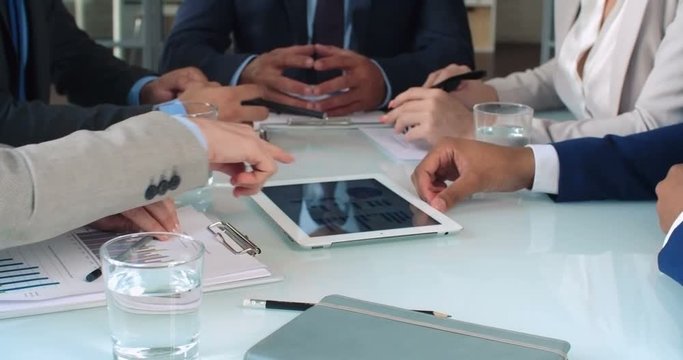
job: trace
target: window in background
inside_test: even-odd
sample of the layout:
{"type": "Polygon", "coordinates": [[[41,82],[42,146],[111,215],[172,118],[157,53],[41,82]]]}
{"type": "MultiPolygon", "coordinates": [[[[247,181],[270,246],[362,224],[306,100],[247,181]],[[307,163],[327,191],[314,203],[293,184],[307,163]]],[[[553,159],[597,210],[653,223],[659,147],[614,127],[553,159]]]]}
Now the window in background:
{"type": "Polygon", "coordinates": [[[75,17],[78,25],[100,44],[112,48],[115,55],[130,63],[153,69],[157,68],[163,45],[163,41],[170,31],[174,17],[181,0],[64,0],[65,4],[75,17]]]}

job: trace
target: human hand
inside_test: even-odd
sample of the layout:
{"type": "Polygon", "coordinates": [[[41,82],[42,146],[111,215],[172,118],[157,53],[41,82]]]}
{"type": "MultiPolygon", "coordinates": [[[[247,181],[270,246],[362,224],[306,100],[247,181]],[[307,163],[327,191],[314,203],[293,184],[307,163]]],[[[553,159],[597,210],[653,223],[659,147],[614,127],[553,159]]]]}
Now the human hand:
{"type": "Polygon", "coordinates": [[[146,84],[140,91],[140,103],[145,104],[156,104],[166,102],[175,99],[181,93],[186,90],[187,86],[192,83],[204,83],[208,81],[206,77],[201,70],[193,67],[186,67],[169,72],[154,80],[146,84]]]}
{"type": "Polygon", "coordinates": [[[535,174],[535,165],[533,151],[528,148],[511,148],[465,139],[446,138],[433,148],[417,167],[412,176],[412,181],[420,197],[442,213],[467,197],[478,192],[503,192],[514,191],[526,188],[531,188],[535,174]],[[447,180],[454,181],[450,186],[445,185],[447,180]]]}
{"type": "Polygon", "coordinates": [[[207,141],[208,149],[208,160],[212,170],[218,170],[231,176],[231,184],[235,187],[233,191],[234,196],[251,195],[258,193],[267,179],[275,173],[277,169],[276,162],[289,163],[293,162],[293,157],[282,149],[263,140],[258,137],[252,127],[242,124],[217,122],[205,119],[192,119],[199,127],[207,141]]]}
{"type": "Polygon", "coordinates": [[[315,52],[319,57],[315,62],[313,68],[317,71],[342,70],[342,75],[317,85],[313,87],[313,95],[318,96],[328,94],[339,93],[311,105],[314,110],[325,112],[329,115],[334,116],[346,115],[358,111],[372,110],[378,108],[386,95],[386,85],[380,69],[368,58],[352,51],[325,45],[315,45],[315,52]]]}
{"type": "MultiPolygon", "coordinates": [[[[463,80],[456,90],[449,93],[469,109],[472,109],[474,105],[479,103],[499,101],[496,90],[491,86],[486,84],[480,80],[463,80]]],[[[460,74],[472,71],[469,67],[455,64],[451,64],[446,67],[431,73],[426,80],[422,87],[429,88],[449,78],[460,74]]]]}
{"type": "Polygon", "coordinates": [[[169,198],[144,206],[128,210],[118,214],[109,216],[96,221],[89,225],[102,231],[115,232],[178,232],[180,227],[175,205],[173,199],[169,198]]]}
{"type": "Polygon", "coordinates": [[[434,146],[443,136],[472,138],[474,134],[474,122],[472,113],[441,89],[417,88],[412,88],[398,96],[389,103],[390,112],[381,117],[380,121],[386,124],[392,124],[397,133],[405,133],[406,140],[410,141],[425,140],[434,146]]]}
{"type": "Polygon", "coordinates": [[[656,192],[658,199],[656,207],[659,218],[660,228],[666,233],[668,232],[676,219],[683,211],[683,164],[679,164],[671,167],[665,179],[660,182],[656,188],[656,192]]]}
{"type": "Polygon", "coordinates": [[[264,92],[262,88],[256,85],[243,85],[231,87],[221,86],[216,82],[204,83],[196,82],[189,85],[186,91],[178,97],[179,100],[190,102],[202,102],[209,103],[217,107],[219,113],[217,118],[222,121],[233,122],[251,122],[265,119],[269,113],[267,107],[247,106],[240,105],[242,101],[258,98],[263,96],[264,92]]]}
{"type": "Polygon", "coordinates": [[[308,106],[308,102],[289,95],[309,96],[313,94],[311,86],[307,84],[291,79],[283,75],[283,71],[290,68],[307,69],[311,69],[314,64],[314,49],[313,45],[297,45],[291,47],[275,49],[267,53],[259,55],[246,66],[241,75],[239,80],[240,84],[260,84],[265,90],[265,98],[280,103],[305,108],[308,106]]]}

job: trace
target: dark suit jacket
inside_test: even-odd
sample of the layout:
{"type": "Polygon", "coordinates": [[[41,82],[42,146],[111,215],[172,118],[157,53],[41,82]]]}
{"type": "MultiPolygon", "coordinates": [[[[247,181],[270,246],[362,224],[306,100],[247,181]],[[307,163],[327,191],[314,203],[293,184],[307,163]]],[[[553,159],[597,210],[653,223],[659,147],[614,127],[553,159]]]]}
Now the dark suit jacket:
{"type": "MultiPolygon", "coordinates": [[[[410,87],[422,85],[429,73],[454,62],[473,66],[473,51],[466,10],[462,0],[349,0],[353,28],[350,48],[378,62],[385,71],[393,89],[394,96],[410,87]]],[[[191,65],[200,67],[211,79],[227,85],[238,67],[249,55],[264,53],[274,49],[308,42],[306,14],[306,0],[204,0],[200,1],[185,1],[180,7],[173,30],[166,44],[161,66],[164,71],[191,65]],[[230,38],[234,38],[234,53],[224,54],[233,44],[230,38]]]]}
{"type": "Polygon", "coordinates": [[[116,122],[149,110],[150,106],[128,107],[109,105],[93,105],[105,103],[124,105],[127,101],[127,95],[134,82],[150,72],[139,68],[132,67],[115,58],[109,50],[94,43],[87,34],[78,29],[73,19],[60,0],[25,0],[29,31],[29,56],[26,73],[27,103],[18,103],[16,91],[19,73],[18,59],[12,43],[7,10],[3,0],[0,10],[0,143],[16,146],[55,139],[80,129],[101,130],[116,122]],[[74,106],[48,106],[51,83],[55,85],[59,92],[67,95],[71,102],[83,106],[94,106],[89,108],[74,106]]]}
{"type": "Polygon", "coordinates": [[[553,144],[558,153],[560,164],[559,193],[556,201],[575,201],[609,199],[634,200],[647,200],[656,198],[655,189],[657,183],[665,178],[670,167],[683,162],[683,124],[679,124],[624,137],[610,135],[604,138],[585,138],[561,142],[553,144]]]}
{"type": "Polygon", "coordinates": [[[658,264],[661,271],[668,275],[682,285],[683,285],[683,225],[679,225],[672,233],[666,246],[660,252],[658,258],[658,264]]]}
{"type": "MultiPolygon", "coordinates": [[[[601,139],[595,138],[585,138],[552,144],[558,152],[560,163],[560,175],[558,201],[574,201],[607,199],[644,200],[656,198],[655,189],[657,183],[665,178],[670,167],[683,162],[683,123],[625,137],[609,136],[601,139]]],[[[673,232],[665,248],[659,253],[658,260],[660,270],[683,285],[683,224],[673,232]]]]}

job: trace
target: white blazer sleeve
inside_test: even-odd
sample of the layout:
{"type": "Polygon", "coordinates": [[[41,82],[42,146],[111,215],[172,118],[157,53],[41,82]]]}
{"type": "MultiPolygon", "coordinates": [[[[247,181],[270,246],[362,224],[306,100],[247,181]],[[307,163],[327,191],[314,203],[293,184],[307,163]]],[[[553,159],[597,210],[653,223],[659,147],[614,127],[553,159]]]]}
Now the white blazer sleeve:
{"type": "Polygon", "coordinates": [[[521,103],[532,107],[536,111],[560,108],[564,108],[564,105],[558,96],[553,84],[553,75],[557,67],[556,60],[553,59],[542,65],[528,71],[514,73],[504,78],[493,79],[487,82],[487,84],[493,86],[496,91],[500,101],[507,102],[521,103]]]}
{"type": "MultiPolygon", "coordinates": [[[[609,134],[626,135],[642,132],[678,123],[683,121],[683,67],[680,62],[683,57],[683,2],[678,8],[676,17],[669,25],[666,30],[665,35],[656,52],[654,65],[637,99],[634,110],[619,115],[614,117],[560,122],[538,119],[534,119],[531,125],[532,130],[531,137],[531,143],[540,143],[555,142],[574,138],[587,137],[602,137],[609,134]]],[[[539,85],[532,85],[532,89],[539,89],[539,85]]]]}
{"type": "Polygon", "coordinates": [[[159,112],[154,112],[135,117],[98,132],[79,131],[61,139],[14,149],[0,147],[0,248],[11,247],[50,238],[103,217],[163,199],[161,194],[150,200],[146,199],[146,190],[151,186],[177,175],[175,191],[167,191],[166,196],[206,184],[208,169],[206,151],[191,131],[177,121],[159,112]]]}

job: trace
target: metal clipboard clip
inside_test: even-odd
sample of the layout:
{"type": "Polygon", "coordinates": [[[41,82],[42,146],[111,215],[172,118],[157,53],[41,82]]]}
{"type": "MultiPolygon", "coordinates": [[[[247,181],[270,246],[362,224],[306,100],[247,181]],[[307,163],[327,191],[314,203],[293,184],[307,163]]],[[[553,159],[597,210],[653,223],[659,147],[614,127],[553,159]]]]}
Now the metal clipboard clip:
{"type": "Polygon", "coordinates": [[[261,253],[261,249],[256,245],[245,235],[232,225],[230,223],[219,221],[208,226],[208,228],[223,245],[236,255],[247,254],[254,256],[261,253]]]}

